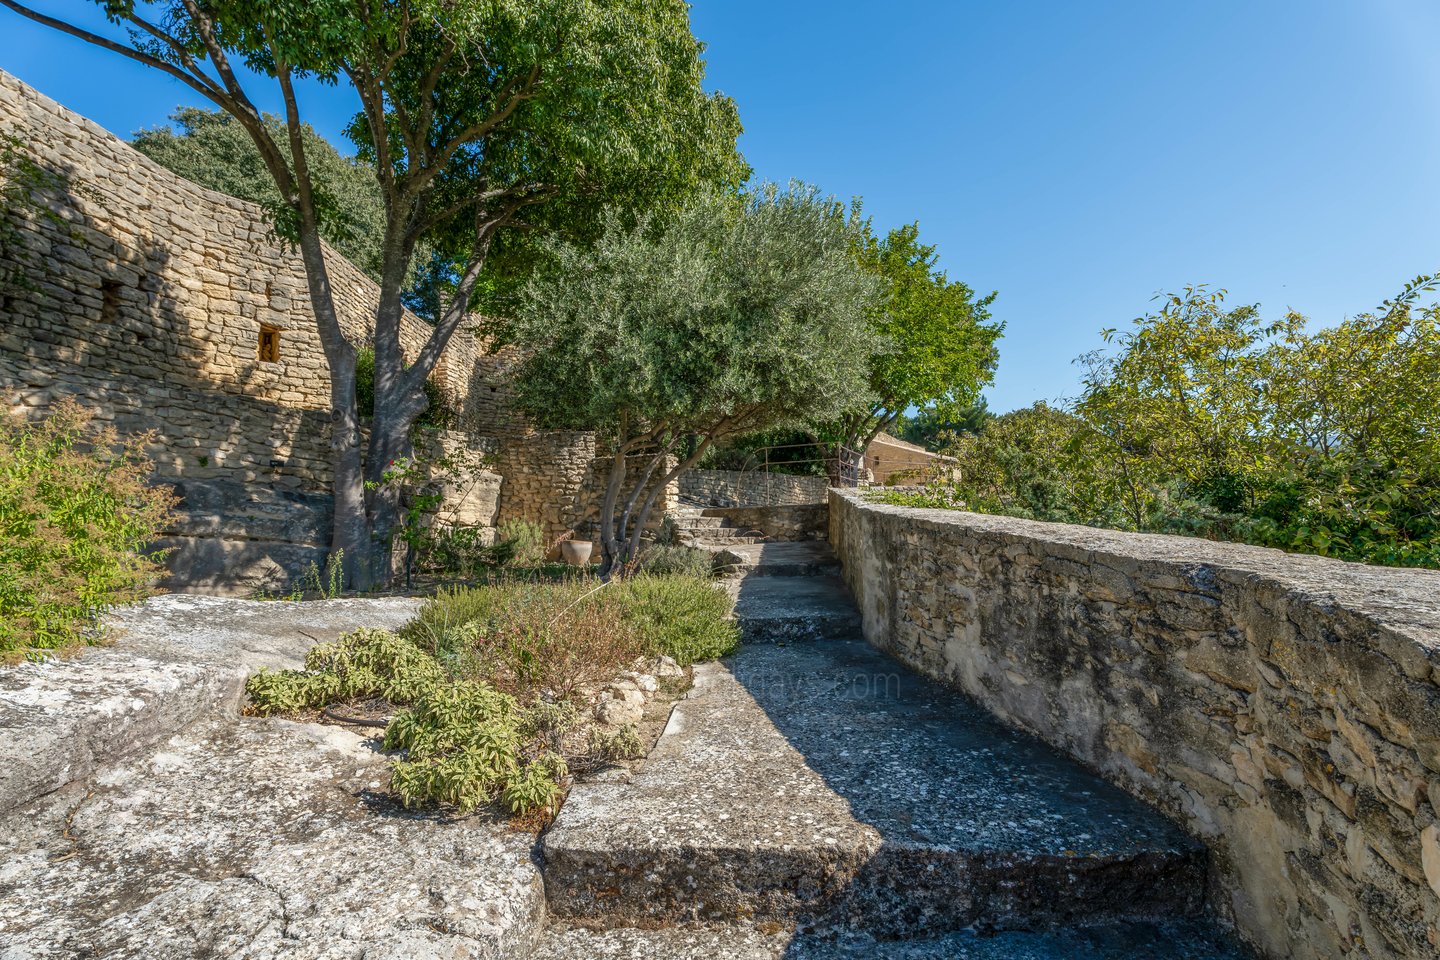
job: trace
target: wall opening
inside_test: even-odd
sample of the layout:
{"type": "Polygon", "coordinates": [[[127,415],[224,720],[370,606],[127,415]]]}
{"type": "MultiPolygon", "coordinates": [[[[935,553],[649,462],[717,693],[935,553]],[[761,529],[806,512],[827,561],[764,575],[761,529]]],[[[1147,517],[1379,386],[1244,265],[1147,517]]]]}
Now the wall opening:
{"type": "Polygon", "coordinates": [[[112,324],[117,321],[119,313],[122,284],[117,280],[106,279],[101,281],[102,302],[99,320],[102,323],[112,324]]]}
{"type": "Polygon", "coordinates": [[[261,324],[258,343],[258,359],[262,362],[280,362],[280,329],[268,324],[261,324]]]}

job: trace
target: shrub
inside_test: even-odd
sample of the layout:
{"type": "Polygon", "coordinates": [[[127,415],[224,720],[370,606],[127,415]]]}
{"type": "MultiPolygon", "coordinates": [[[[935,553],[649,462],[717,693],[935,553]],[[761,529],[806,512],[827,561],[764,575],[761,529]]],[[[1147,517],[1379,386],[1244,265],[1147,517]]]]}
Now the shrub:
{"type": "Polygon", "coordinates": [[[646,650],[645,641],[631,620],[621,597],[610,589],[600,589],[597,580],[579,580],[566,583],[513,583],[443,591],[423,607],[418,618],[406,627],[407,634],[445,660],[454,672],[482,679],[517,696],[568,697],[581,687],[597,685],[614,678],[646,650]]]}
{"type": "Polygon", "coordinates": [[[480,681],[458,681],[439,686],[418,700],[412,708],[397,715],[387,727],[384,744],[387,749],[405,751],[405,757],[393,764],[391,787],[408,807],[430,803],[454,805],[462,815],[500,797],[514,814],[554,804],[567,769],[563,756],[542,748],[527,760],[524,716],[515,699],[480,681]]]}
{"type": "Polygon", "coordinates": [[[648,655],[669,655],[681,665],[716,659],[733,652],[739,642],[739,628],[731,616],[733,602],[729,595],[708,579],[684,576],[657,576],[642,574],[629,580],[615,584],[628,619],[639,631],[648,655]]]}
{"type": "Polygon", "coordinates": [[[589,730],[588,749],[591,756],[604,761],[614,761],[636,759],[644,754],[644,747],[634,725],[626,725],[613,732],[607,732],[597,727],[589,730]]]}
{"type": "Polygon", "coordinates": [[[517,566],[526,567],[538,565],[546,559],[547,547],[543,528],[538,524],[523,518],[514,518],[503,522],[497,527],[494,554],[497,562],[503,566],[517,566]]]}
{"type": "Polygon", "coordinates": [[[639,568],[642,572],[654,575],[676,575],[708,580],[713,574],[714,554],[704,549],[663,543],[655,543],[647,546],[640,557],[639,568]]]}
{"type": "Polygon", "coordinates": [[[113,428],[94,425],[94,415],[66,399],[38,424],[0,413],[0,655],[56,650],[83,640],[87,627],[109,607],[141,598],[159,571],[158,554],[142,554],[169,519],[175,499],[169,489],[146,485],[153,465],[143,452],[148,434],[122,438],[113,428]]]}
{"type": "Polygon", "coordinates": [[[364,629],[346,634],[337,642],[318,644],[307,653],[303,670],[261,671],[247,680],[247,688],[256,712],[265,715],[321,707],[332,702],[377,696],[399,704],[414,702],[443,683],[447,677],[439,662],[412,642],[386,630],[364,629]]]}
{"type": "Polygon", "coordinates": [[[626,759],[644,752],[635,730],[585,736],[580,711],[582,688],[593,688],[622,674],[643,656],[666,653],[684,664],[730,652],[738,639],[728,596],[705,579],[646,575],[605,584],[591,577],[556,583],[517,582],[440,591],[398,635],[382,630],[360,630],[311,650],[303,670],[261,671],[246,684],[257,713],[293,712],[351,699],[379,697],[408,707],[388,724],[385,746],[405,753],[393,765],[392,788],[406,805],[443,804],[465,813],[498,799],[515,814],[552,808],[569,769],[564,757],[626,759]]]}

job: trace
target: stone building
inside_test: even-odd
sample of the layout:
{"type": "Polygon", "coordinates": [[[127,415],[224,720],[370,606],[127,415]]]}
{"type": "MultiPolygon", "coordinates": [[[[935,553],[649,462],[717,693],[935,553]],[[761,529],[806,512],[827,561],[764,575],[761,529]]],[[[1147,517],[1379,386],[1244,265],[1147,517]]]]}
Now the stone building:
{"type": "MultiPolygon", "coordinates": [[[[328,373],[310,308],[301,258],[275,241],[258,206],[208,190],[172,174],[103,129],[0,71],[0,136],[37,164],[51,185],[39,191],[40,209],[3,211],[9,228],[0,237],[0,395],[6,407],[37,416],[62,397],[73,396],[123,432],[152,431],[158,479],[173,484],[182,499],[180,515],[163,544],[171,548],[169,588],[242,593],[282,584],[310,563],[326,560],[331,516],[328,373]]],[[[460,331],[432,374],[458,415],[454,428],[425,442],[485,456],[487,467],[448,493],[447,515],[486,528],[516,516],[540,522],[551,538],[580,527],[596,512],[596,438],[589,433],[538,432],[512,412],[504,375],[513,356],[491,353],[475,332],[460,331]]],[[[356,343],[366,340],[379,290],[360,270],[332,251],[327,259],[343,322],[356,343]]],[[[421,319],[407,315],[401,341],[416,350],[429,331],[421,319]]]]}
{"type": "Polygon", "coordinates": [[[864,454],[863,469],[869,472],[872,481],[879,484],[895,484],[918,483],[946,477],[951,473],[957,462],[953,457],[942,455],[881,432],[867,446],[864,454]]]}

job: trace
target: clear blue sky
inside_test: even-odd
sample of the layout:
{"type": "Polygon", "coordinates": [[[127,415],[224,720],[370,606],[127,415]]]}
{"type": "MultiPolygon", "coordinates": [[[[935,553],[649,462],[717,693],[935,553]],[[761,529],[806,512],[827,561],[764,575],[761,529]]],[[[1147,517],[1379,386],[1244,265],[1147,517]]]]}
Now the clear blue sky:
{"type": "MultiPolygon", "coordinates": [[[[1322,324],[1370,308],[1418,273],[1440,269],[1440,59],[1432,47],[1440,32],[1438,0],[1208,0],[1201,2],[1031,0],[882,3],[863,0],[694,0],[694,30],[708,45],[710,84],[736,98],[747,130],[741,147],[762,178],[808,180],[844,198],[859,194],[882,227],[918,218],[952,275],[999,296],[994,312],[1008,324],[991,405],[999,411],[1075,392],[1074,356],[1099,344],[1098,329],[1122,324],[1147,309],[1152,294],[1193,281],[1226,286],[1235,302],[1262,302],[1269,314],[1292,306],[1322,324]]],[[[160,122],[178,104],[199,101],[183,86],[0,11],[0,66],[121,135],[160,122]]],[[[336,137],[351,107],[337,91],[309,90],[306,106],[320,131],[336,137]]],[[[87,11],[83,0],[42,4],[56,11],[87,11]]]]}

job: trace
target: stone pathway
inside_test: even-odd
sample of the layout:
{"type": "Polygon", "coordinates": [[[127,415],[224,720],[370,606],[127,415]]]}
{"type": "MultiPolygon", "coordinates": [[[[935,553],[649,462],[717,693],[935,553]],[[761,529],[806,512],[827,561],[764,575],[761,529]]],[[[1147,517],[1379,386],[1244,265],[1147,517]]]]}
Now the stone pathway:
{"type": "Polygon", "coordinates": [[[359,625],[398,625],[414,614],[413,600],[338,601],[300,605],[184,597],[159,597],[118,617],[119,643],[71,659],[0,669],[0,755],[6,774],[0,796],[0,960],[85,957],[186,958],[591,958],[882,958],[1239,960],[1244,955],[1203,916],[1205,852],[1166,821],[1037,742],[1007,730],[963,698],[904,669],[860,640],[857,617],[824,544],[740,544],[748,574],[730,583],[749,643],[724,663],[703,665],[652,754],[635,774],[579,785],[541,842],[485,815],[453,820],[404,812],[384,792],[385,762],[373,742],[342,728],[236,715],[244,676],[258,667],[297,665],[310,644],[359,625]]]}
{"type": "Polygon", "coordinates": [[[1006,729],[969,701],[905,669],[861,640],[855,611],[838,578],[818,572],[834,565],[824,544],[759,544],[743,547],[750,570],[731,585],[749,642],[724,663],[704,665],[649,759],[629,782],[577,786],[541,845],[541,859],[550,914],[557,919],[542,944],[539,957],[967,957],[1006,960],[1076,957],[1232,958],[1245,956],[1204,920],[1205,851],[1162,817],[1037,741],[1006,729]]]}

